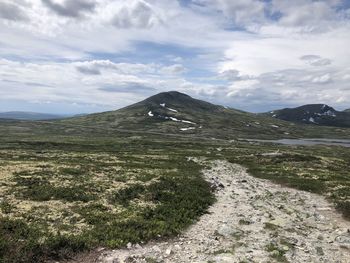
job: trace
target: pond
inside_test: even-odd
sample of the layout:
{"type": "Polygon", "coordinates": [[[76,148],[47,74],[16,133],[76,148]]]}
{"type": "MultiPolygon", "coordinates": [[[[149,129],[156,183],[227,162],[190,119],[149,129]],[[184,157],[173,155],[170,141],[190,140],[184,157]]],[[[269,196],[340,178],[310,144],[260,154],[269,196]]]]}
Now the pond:
{"type": "Polygon", "coordinates": [[[289,145],[302,145],[306,146],[319,145],[340,146],[346,147],[350,147],[350,140],[348,139],[329,139],[315,138],[313,139],[284,139],[272,140],[252,139],[246,139],[247,141],[254,142],[267,142],[280,144],[289,145]]]}

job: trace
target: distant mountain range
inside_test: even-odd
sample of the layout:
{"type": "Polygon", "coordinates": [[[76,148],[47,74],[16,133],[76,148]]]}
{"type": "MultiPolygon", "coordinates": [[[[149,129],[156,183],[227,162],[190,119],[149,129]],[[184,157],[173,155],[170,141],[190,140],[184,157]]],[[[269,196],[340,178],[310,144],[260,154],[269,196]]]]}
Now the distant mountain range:
{"type": "Polygon", "coordinates": [[[294,108],[287,108],[279,110],[276,110],[263,114],[271,117],[291,122],[308,124],[328,126],[343,127],[350,127],[350,109],[343,111],[338,111],[331,107],[327,105],[323,104],[310,104],[294,108]]]}
{"type": "Polygon", "coordinates": [[[26,120],[47,120],[58,119],[68,117],[63,115],[48,114],[44,113],[28,112],[16,111],[13,111],[9,112],[4,112],[0,113],[0,118],[3,119],[7,119],[26,120]]]}
{"type": "Polygon", "coordinates": [[[69,125],[76,127],[90,127],[113,130],[126,131],[131,131],[143,134],[152,133],[186,135],[193,135],[207,137],[228,139],[234,137],[250,138],[263,137],[267,138],[276,137],[302,137],[308,134],[317,138],[325,134],[325,129],[316,129],[309,125],[298,125],[292,122],[285,121],[262,114],[256,114],[242,111],[213,104],[193,98],[185,94],[174,91],[160,93],[140,102],[118,110],[59,120],[54,122],[58,122],[65,126],[69,125]]]}
{"type": "MultiPolygon", "coordinates": [[[[350,127],[350,111],[337,111],[328,105],[320,104],[312,104],[299,107],[272,111],[267,113],[256,114],[212,104],[201,100],[195,99],[185,94],[175,91],[170,91],[157,94],[142,101],[118,110],[106,112],[84,115],[67,116],[28,112],[12,112],[0,113],[0,119],[35,120],[48,120],[63,127],[68,127],[83,129],[87,127],[93,129],[101,129],[125,131],[130,131],[142,134],[144,132],[173,134],[194,135],[217,138],[243,137],[247,138],[266,137],[302,137],[306,134],[313,134],[309,136],[321,137],[328,132],[334,132],[329,128],[313,128],[316,125],[341,127],[345,128],[350,127]],[[314,124],[312,125],[299,125],[301,124],[314,124]]],[[[348,129],[340,130],[341,134],[348,134],[348,129]]]]}
{"type": "Polygon", "coordinates": [[[110,134],[117,132],[130,133],[142,136],[165,134],[172,136],[187,136],[218,139],[247,138],[300,138],[304,137],[313,138],[348,138],[349,130],[345,127],[350,127],[348,118],[349,112],[339,112],[326,105],[308,105],[294,109],[289,109],[262,114],[251,113],[214,104],[193,98],[185,94],[175,91],[170,91],[157,94],[142,101],[118,110],[84,115],[67,116],[48,114],[22,112],[0,113],[0,124],[21,127],[25,130],[35,129],[43,132],[55,132],[60,131],[65,134],[75,132],[82,133],[89,131],[110,134]],[[344,128],[325,127],[315,126],[320,125],[330,125],[339,126],[344,128]],[[281,114],[286,111],[291,114],[281,114]],[[40,123],[36,120],[46,120],[40,123]],[[303,125],[311,123],[315,125],[303,125]],[[322,122],[326,119],[328,123],[322,122]]]}

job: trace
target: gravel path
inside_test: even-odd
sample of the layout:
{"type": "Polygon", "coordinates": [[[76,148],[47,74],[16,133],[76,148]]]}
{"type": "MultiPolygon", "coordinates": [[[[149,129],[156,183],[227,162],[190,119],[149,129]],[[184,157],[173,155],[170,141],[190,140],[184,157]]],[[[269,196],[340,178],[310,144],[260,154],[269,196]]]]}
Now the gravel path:
{"type": "Polygon", "coordinates": [[[127,249],[107,251],[102,251],[97,262],[103,263],[132,262],[167,262],[171,263],[190,262],[293,262],[339,262],[350,263],[350,243],[349,222],[343,220],[330,203],[320,196],[279,186],[268,181],[249,176],[243,167],[223,161],[216,161],[212,163],[212,168],[204,171],[204,176],[214,185],[218,186],[216,203],[209,209],[209,213],[202,216],[198,222],[188,229],[180,236],[166,242],[151,242],[144,246],[137,244],[129,244],[127,249]]]}

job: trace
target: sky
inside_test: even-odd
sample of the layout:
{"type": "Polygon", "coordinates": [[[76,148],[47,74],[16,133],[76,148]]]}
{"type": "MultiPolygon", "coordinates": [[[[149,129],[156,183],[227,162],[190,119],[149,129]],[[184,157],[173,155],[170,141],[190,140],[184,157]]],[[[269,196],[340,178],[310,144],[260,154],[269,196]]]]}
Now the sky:
{"type": "Polygon", "coordinates": [[[28,111],[67,114],[88,113],[114,110],[139,101],[160,92],[176,90],[206,101],[252,112],[260,112],[312,103],[325,103],[339,110],[350,108],[350,0],[133,0],[0,0],[0,111],[28,111]]]}

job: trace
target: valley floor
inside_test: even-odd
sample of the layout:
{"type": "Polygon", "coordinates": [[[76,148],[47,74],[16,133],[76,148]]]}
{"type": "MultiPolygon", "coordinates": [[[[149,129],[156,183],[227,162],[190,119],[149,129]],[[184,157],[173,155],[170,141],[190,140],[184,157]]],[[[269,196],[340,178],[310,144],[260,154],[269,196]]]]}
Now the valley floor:
{"type": "Polygon", "coordinates": [[[100,249],[95,259],[85,257],[81,262],[97,262],[106,263],[129,262],[170,262],[174,263],[187,262],[308,262],[350,262],[350,226],[324,197],[309,193],[279,186],[267,180],[251,177],[242,166],[223,161],[212,161],[211,168],[204,171],[205,177],[215,185],[218,186],[216,194],[217,200],[214,205],[209,208],[208,214],[203,215],[198,222],[185,231],[182,235],[171,240],[160,242],[151,242],[147,244],[128,244],[128,249],[108,250],[100,249]]]}

